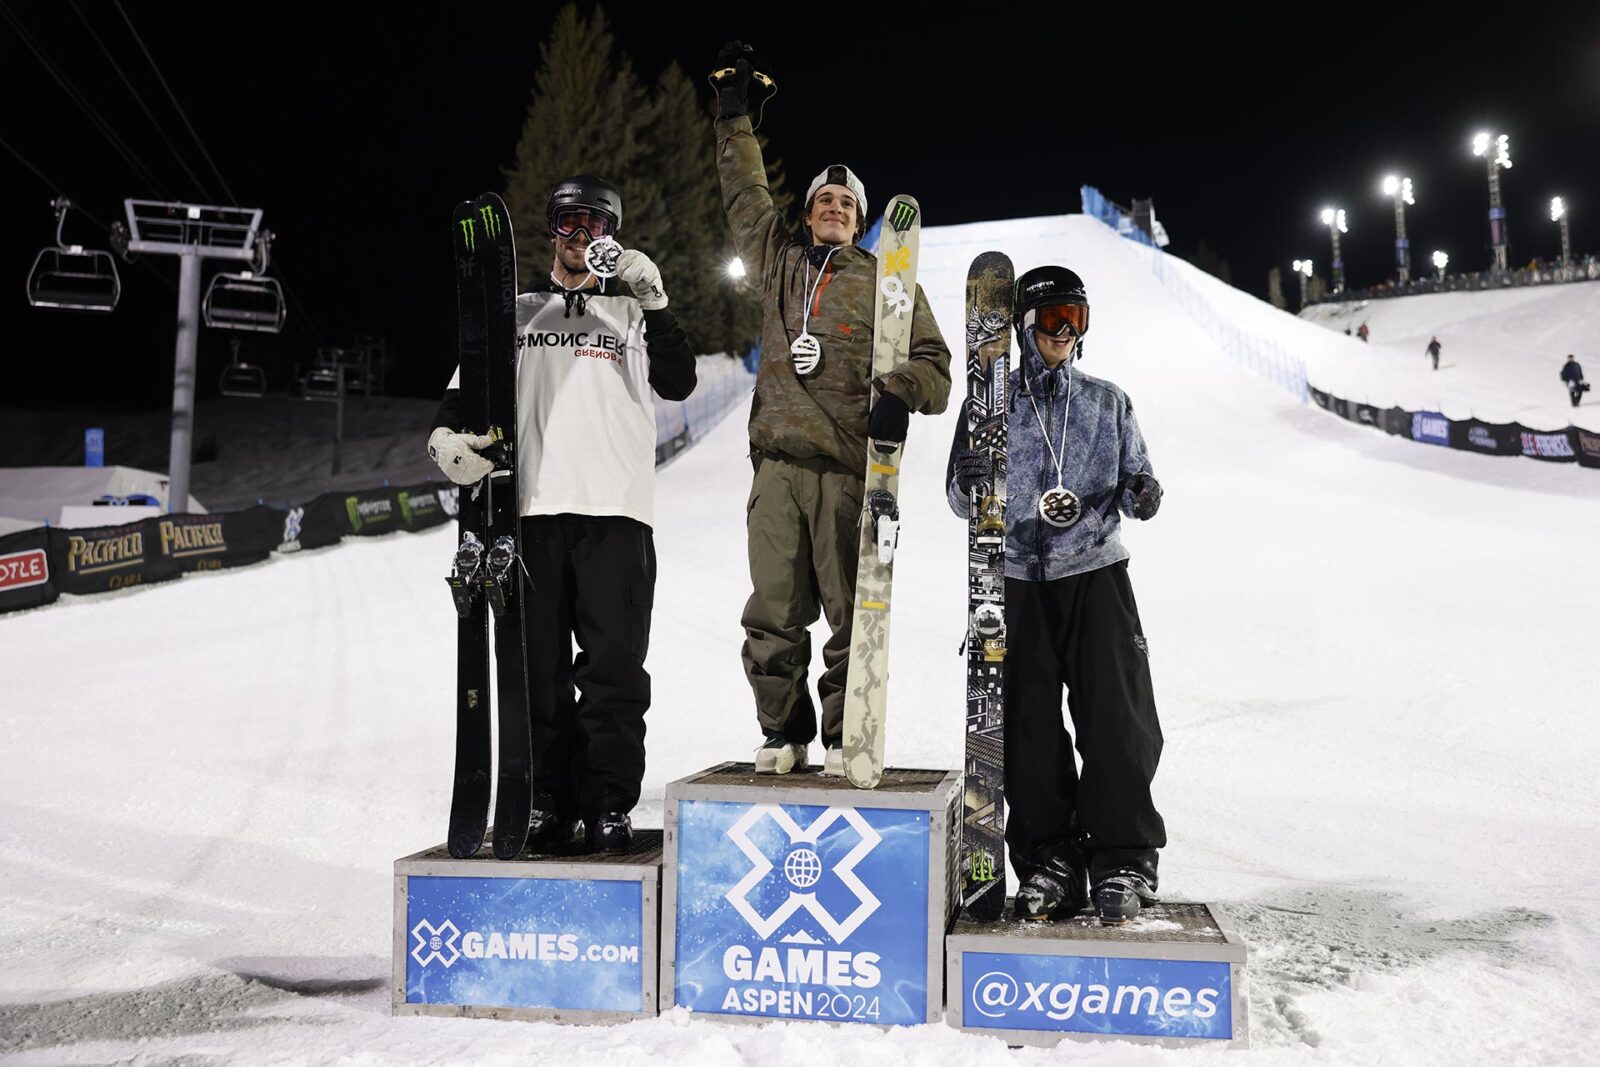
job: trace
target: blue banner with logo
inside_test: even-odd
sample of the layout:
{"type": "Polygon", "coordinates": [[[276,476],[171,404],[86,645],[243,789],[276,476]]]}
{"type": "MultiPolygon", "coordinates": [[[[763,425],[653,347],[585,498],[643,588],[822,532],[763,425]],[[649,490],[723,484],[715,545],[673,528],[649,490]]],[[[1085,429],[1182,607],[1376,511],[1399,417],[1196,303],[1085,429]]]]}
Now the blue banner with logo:
{"type": "Polygon", "coordinates": [[[1450,420],[1439,413],[1417,412],[1412,414],[1412,424],[1411,435],[1414,441],[1448,447],[1450,443],[1450,420]]]}
{"type": "Polygon", "coordinates": [[[675,1001],[696,1011],[785,1018],[908,1024],[928,1021],[930,819],[927,811],[695,801],[681,801],[678,814],[675,1001]]]}
{"type": "Polygon", "coordinates": [[[625,1012],[644,1011],[642,883],[638,881],[539,878],[410,876],[407,893],[408,952],[405,1001],[411,1003],[625,1012]]]}
{"type": "Polygon", "coordinates": [[[1130,1036],[1231,1040],[1233,1007],[1230,968],[1226,962],[1180,961],[1157,959],[968,952],[962,954],[962,1020],[964,1027],[1072,1032],[1130,1036]]]}

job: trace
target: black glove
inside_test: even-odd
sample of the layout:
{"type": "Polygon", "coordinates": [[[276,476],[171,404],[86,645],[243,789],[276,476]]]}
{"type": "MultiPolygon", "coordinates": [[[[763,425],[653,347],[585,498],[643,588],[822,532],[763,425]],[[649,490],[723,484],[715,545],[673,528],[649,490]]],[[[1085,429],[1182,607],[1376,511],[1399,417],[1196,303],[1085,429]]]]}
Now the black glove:
{"type": "Polygon", "coordinates": [[[718,53],[712,79],[718,95],[718,117],[726,119],[747,115],[749,111],[749,90],[753,69],[749,58],[753,49],[739,41],[730,41],[724,45],[718,53]],[[726,70],[730,72],[717,79],[716,73],[726,70]]]}
{"type": "Polygon", "coordinates": [[[1124,487],[1132,494],[1131,513],[1134,518],[1143,521],[1154,517],[1159,508],[1163,493],[1160,483],[1151,475],[1140,473],[1127,480],[1124,487]]]}
{"type": "Polygon", "coordinates": [[[903,401],[891,393],[883,392],[869,414],[868,437],[875,441],[901,443],[905,441],[908,432],[910,411],[903,401]]]}
{"type": "Polygon", "coordinates": [[[957,453],[954,463],[954,479],[961,492],[968,493],[992,476],[992,464],[990,458],[986,452],[969,449],[963,449],[957,453]]]}

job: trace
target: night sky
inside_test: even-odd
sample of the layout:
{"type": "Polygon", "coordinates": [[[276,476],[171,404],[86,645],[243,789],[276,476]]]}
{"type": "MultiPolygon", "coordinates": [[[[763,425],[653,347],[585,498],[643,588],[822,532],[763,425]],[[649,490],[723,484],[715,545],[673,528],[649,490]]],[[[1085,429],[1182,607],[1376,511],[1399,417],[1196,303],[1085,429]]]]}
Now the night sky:
{"type": "MultiPolygon", "coordinates": [[[[848,162],[877,206],[897,190],[919,196],[929,225],[1077,211],[1083,182],[1124,204],[1149,195],[1178,255],[1192,256],[1201,239],[1229,263],[1234,284],[1264,297],[1268,271],[1308,256],[1326,273],[1330,246],[1318,209],[1342,205],[1351,219],[1344,251],[1351,286],[1378,283],[1392,271],[1393,209],[1377,188],[1387,171],[1410,175],[1418,192],[1407,222],[1417,268],[1436,247],[1464,270],[1488,265],[1486,168],[1467,146],[1480,127],[1510,134],[1514,168],[1503,176],[1514,263],[1560,254],[1548,198],[1567,196],[1575,253],[1600,252],[1600,5],[1527,4],[1503,8],[1490,21],[1455,3],[1344,13],[1279,3],[1246,17],[1236,5],[1202,5],[1162,14],[1155,6],[1058,4],[986,26],[945,16],[896,20],[877,5],[626,5],[607,6],[616,36],[647,82],[673,59],[701,80],[722,40],[754,41],[781,85],[762,127],[800,190],[825,163],[848,162]]],[[[22,297],[27,269],[53,233],[49,199],[64,191],[104,223],[122,216],[122,197],[187,199],[261,206],[276,237],[274,270],[291,290],[291,330],[280,339],[242,335],[247,357],[267,365],[281,388],[292,363],[359,333],[386,334],[400,361],[391,392],[437,396],[454,365],[454,299],[444,223],[454,202],[485,189],[499,190],[519,136],[542,37],[558,5],[533,2],[461,14],[392,5],[227,8],[225,30],[214,5],[122,3],[230,191],[204,159],[113,4],[0,1],[0,87],[7,101],[0,138],[46,176],[43,180],[0,146],[0,179],[10,194],[0,225],[0,327],[6,340],[0,406],[161,407],[171,400],[177,265],[169,258],[123,268],[123,305],[105,319],[31,310],[22,297]],[[16,26],[114,131],[138,165],[126,160],[38,60],[16,26]],[[135,90],[183,157],[191,177],[133,95],[135,90]]],[[[201,334],[201,392],[212,389],[231,335],[208,329],[201,334]]],[[[104,246],[104,233],[75,216],[67,240],[104,246]]]]}

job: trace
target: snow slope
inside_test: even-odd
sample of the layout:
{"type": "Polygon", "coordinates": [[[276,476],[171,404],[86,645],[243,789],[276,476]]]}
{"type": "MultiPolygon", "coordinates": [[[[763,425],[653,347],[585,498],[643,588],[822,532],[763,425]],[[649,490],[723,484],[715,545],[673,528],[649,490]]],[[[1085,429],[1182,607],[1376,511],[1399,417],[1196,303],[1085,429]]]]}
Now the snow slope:
{"type": "Polygon", "coordinates": [[[1575,354],[1591,379],[1600,378],[1600,281],[1473,292],[1453,292],[1311,306],[1301,314],[1304,319],[1338,332],[1368,323],[1371,345],[1350,338],[1339,358],[1319,368],[1313,382],[1346,398],[1416,409],[1439,410],[1456,418],[1473,415],[1491,422],[1519,421],[1535,429],[1560,429],[1570,421],[1590,429],[1600,429],[1600,403],[1590,399],[1577,409],[1571,408],[1559,372],[1568,354],[1575,354]],[[1442,342],[1440,370],[1433,371],[1424,349],[1433,335],[1442,342]]]}
{"type": "MultiPolygon", "coordinates": [[[[1019,269],[1064,260],[1083,274],[1095,309],[1084,370],[1117,380],[1132,396],[1167,495],[1159,517],[1126,530],[1168,746],[1155,789],[1172,837],[1162,859],[1164,894],[1223,904],[1251,946],[1252,1052],[1168,1051],[1113,1045],[1011,1053],[1019,1063],[1593,1063],[1593,990],[1600,981],[1597,686],[1580,661],[1600,638],[1600,572],[1583,532],[1600,526],[1600,478],[1419,446],[1331,418],[1238,369],[1152,275],[1146,253],[1092,220],[1071,216],[925,230],[922,277],[946,336],[960,344],[965,264],[988,247],[1009,251],[1019,269]]],[[[18,1063],[184,1062],[521,1063],[558,1046],[565,1061],[903,1065],[1007,1055],[1001,1043],[932,1026],[884,1032],[799,1023],[750,1028],[683,1015],[608,1029],[388,1017],[392,860],[443,838],[450,762],[454,624],[442,578],[454,533],[443,530],[346,544],[237,571],[0,617],[0,1054],[18,1063]]],[[[716,761],[746,756],[759,737],[739,663],[747,461],[742,419],[730,418],[659,475],[657,604],[650,664],[656,683],[642,824],[659,825],[662,785],[716,761]]],[[[914,419],[904,472],[888,755],[891,765],[954,767],[961,756],[964,527],[948,511],[940,484],[957,405],[940,417],[914,419]]]]}

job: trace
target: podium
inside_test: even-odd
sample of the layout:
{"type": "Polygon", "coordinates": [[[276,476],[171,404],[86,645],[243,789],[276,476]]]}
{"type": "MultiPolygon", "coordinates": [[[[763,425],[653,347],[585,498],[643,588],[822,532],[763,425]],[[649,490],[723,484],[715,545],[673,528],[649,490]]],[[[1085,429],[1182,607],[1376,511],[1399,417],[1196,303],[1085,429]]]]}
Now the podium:
{"type": "Polygon", "coordinates": [[[615,1022],[655,1016],[657,1001],[659,893],[662,853],[662,831],[636,830],[632,850],[625,855],[530,855],[514,861],[496,861],[486,847],[478,857],[458,861],[441,845],[395,861],[395,883],[392,1009],[395,1015],[471,1016],[581,1023],[615,1022]]]}
{"type": "Polygon", "coordinates": [[[1069,920],[1033,923],[1008,919],[988,924],[959,919],[947,940],[947,1022],[961,1030],[1001,1037],[1011,1044],[1052,1046],[1064,1039],[1110,1038],[1170,1046],[1215,1045],[1248,1046],[1246,995],[1241,982],[1247,958],[1246,946],[1208,905],[1192,903],[1157,903],[1142,910],[1138,918],[1123,925],[1103,925],[1090,912],[1069,920]]]}
{"type": "Polygon", "coordinates": [[[944,937],[956,907],[961,775],[955,771],[887,769],[877,790],[857,790],[845,780],[811,771],[757,776],[751,763],[724,763],[671,783],[666,788],[660,1003],[736,1020],[806,1019],[886,1025],[933,1022],[943,1018],[944,937]]]}

